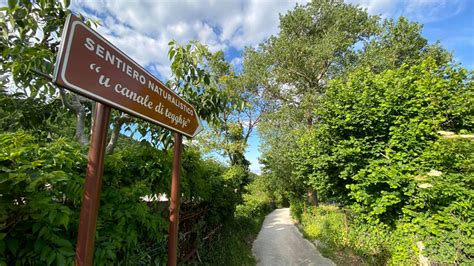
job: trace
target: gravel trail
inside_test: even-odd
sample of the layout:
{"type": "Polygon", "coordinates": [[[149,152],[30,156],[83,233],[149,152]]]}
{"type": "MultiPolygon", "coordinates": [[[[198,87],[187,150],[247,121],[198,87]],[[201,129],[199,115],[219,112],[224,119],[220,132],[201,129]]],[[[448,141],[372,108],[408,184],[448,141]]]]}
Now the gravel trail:
{"type": "Polygon", "coordinates": [[[253,244],[252,251],[257,260],[257,265],[269,266],[284,265],[335,265],[332,261],[322,256],[316,248],[307,240],[303,238],[301,234],[291,220],[288,207],[283,209],[278,209],[269,214],[265,219],[262,228],[253,244]]]}

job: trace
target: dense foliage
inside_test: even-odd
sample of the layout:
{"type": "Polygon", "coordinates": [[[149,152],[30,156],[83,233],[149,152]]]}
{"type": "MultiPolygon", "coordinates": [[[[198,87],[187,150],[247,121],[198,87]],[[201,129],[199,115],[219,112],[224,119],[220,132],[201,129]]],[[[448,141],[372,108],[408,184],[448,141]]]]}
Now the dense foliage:
{"type": "MultiPolygon", "coordinates": [[[[15,261],[19,264],[72,262],[83,188],[83,178],[86,160],[85,155],[86,151],[69,139],[61,138],[46,143],[25,132],[1,133],[1,170],[0,174],[1,214],[1,231],[0,250],[3,263],[15,261]]],[[[147,203],[140,198],[147,195],[168,193],[170,180],[171,154],[165,151],[159,151],[145,143],[136,143],[125,140],[114,154],[107,157],[101,199],[101,205],[97,229],[95,261],[101,263],[121,261],[131,263],[138,260],[145,264],[166,261],[167,205],[156,202],[147,203]]],[[[197,199],[209,208],[208,226],[217,225],[233,217],[234,207],[240,200],[233,191],[238,184],[235,174],[226,177],[225,167],[214,162],[201,160],[198,152],[190,150],[185,152],[183,160],[185,166],[182,173],[184,198],[197,199]]]]}
{"type": "MultiPolygon", "coordinates": [[[[260,48],[247,54],[245,62],[267,70],[266,74],[260,76],[260,83],[275,103],[275,111],[265,116],[259,128],[263,138],[262,159],[266,182],[291,201],[293,216],[308,223],[318,215],[307,216],[308,206],[323,201],[330,201],[351,208],[356,214],[351,226],[368,226],[358,233],[368,230],[381,233],[382,239],[368,244],[386,248],[379,253],[385,263],[408,264],[415,262],[419,251],[433,261],[445,263],[470,263],[474,256],[472,238],[473,219],[472,206],[474,191],[473,182],[473,152],[474,90],[472,73],[451,61],[451,55],[437,44],[430,45],[421,33],[422,25],[411,22],[402,17],[397,21],[383,20],[369,16],[360,8],[337,1],[313,1],[306,5],[297,7],[280,18],[280,33],[262,44],[260,48]],[[328,40],[338,40],[340,35],[352,37],[335,44],[328,40]],[[327,67],[314,63],[309,68],[306,64],[314,61],[327,62],[327,67]],[[279,43],[291,43],[291,51],[285,50],[279,43]],[[346,23],[355,23],[347,33],[346,23]],[[304,74],[313,71],[311,75],[304,74]]],[[[325,223],[336,228],[340,220],[331,218],[325,223]]],[[[344,241],[325,239],[339,247],[345,246],[344,241]]],[[[318,238],[332,237],[318,234],[318,238]]]]}
{"type": "Polygon", "coordinates": [[[271,194],[266,184],[265,179],[260,176],[254,176],[253,181],[247,185],[243,197],[243,202],[236,206],[235,219],[231,220],[225,224],[221,234],[213,245],[209,245],[202,253],[202,263],[212,265],[255,265],[256,262],[251,249],[253,240],[255,239],[260,229],[266,214],[267,214],[275,207],[274,202],[269,195],[271,194]]]}
{"type": "MultiPolygon", "coordinates": [[[[265,214],[277,204],[291,203],[291,214],[300,221],[307,237],[319,240],[328,255],[349,253],[349,262],[358,263],[358,257],[370,264],[415,264],[424,256],[435,263],[471,264],[474,258],[473,230],[474,226],[474,82],[473,73],[452,61],[452,56],[437,43],[429,44],[422,34],[422,25],[402,17],[395,21],[370,15],[360,7],[337,0],[315,0],[299,6],[280,16],[280,31],[257,47],[245,49],[242,73],[236,73],[225,59],[222,51],[214,53],[198,42],[181,45],[171,40],[169,53],[172,75],[167,84],[196,106],[208,129],[197,141],[187,143],[183,154],[182,183],[183,204],[195,220],[185,223],[179,239],[191,243],[189,259],[208,264],[253,264],[250,246],[265,214]],[[263,174],[259,176],[249,173],[249,163],[244,156],[249,136],[257,126],[261,139],[263,174]],[[203,153],[216,150],[228,159],[228,166],[204,157],[203,153]],[[334,204],[316,206],[325,201],[334,204]]],[[[70,264],[73,259],[86,158],[86,145],[93,103],[77,95],[66,92],[32,71],[51,74],[63,21],[69,12],[67,1],[10,1],[0,11],[2,65],[0,71],[0,264],[70,264]],[[15,92],[3,89],[9,79],[17,86],[15,92]]],[[[95,262],[99,264],[160,264],[166,261],[167,204],[144,201],[143,196],[165,194],[170,190],[171,142],[170,132],[145,122],[135,120],[122,113],[114,112],[105,170],[96,240],[95,262]],[[116,139],[124,129],[140,133],[138,137],[116,139]]]]}
{"type": "MultiPolygon", "coordinates": [[[[73,260],[85,171],[87,150],[68,137],[55,137],[58,132],[49,136],[37,126],[30,130],[30,124],[21,125],[22,118],[30,112],[26,107],[13,112],[14,118],[5,112],[6,117],[0,124],[6,131],[0,135],[0,202],[2,207],[0,214],[0,264],[5,265],[15,262],[21,265],[41,264],[70,264],[73,260]]],[[[97,227],[95,259],[96,264],[115,263],[150,265],[166,263],[167,222],[168,208],[167,202],[145,202],[142,196],[167,194],[170,186],[171,160],[171,151],[157,149],[148,143],[122,138],[113,154],[107,156],[101,196],[101,205],[97,227]]],[[[257,234],[264,215],[270,208],[270,201],[262,191],[266,191],[259,182],[245,187],[249,174],[240,166],[226,167],[212,160],[203,160],[198,150],[188,147],[183,154],[182,189],[184,204],[207,210],[206,214],[194,227],[193,232],[202,236],[197,244],[207,263],[215,263],[231,260],[235,262],[245,259],[249,265],[253,263],[249,240],[257,234]],[[202,238],[210,232],[215,236],[212,242],[202,238]],[[227,249],[225,243],[233,243],[234,249],[227,249]],[[237,205],[237,219],[232,219],[237,205]],[[241,200],[241,191],[248,191],[241,200]]],[[[25,100],[3,94],[2,102],[19,104],[25,100]]],[[[34,122],[47,125],[51,117],[44,115],[34,122]]],[[[48,106],[37,103],[37,108],[48,106]]],[[[12,107],[5,103],[8,111],[12,107]]],[[[65,131],[72,134],[73,130],[65,131]]]]}
{"type": "MultiPolygon", "coordinates": [[[[0,230],[0,265],[15,264],[21,265],[42,264],[71,264],[74,258],[80,204],[82,200],[88,138],[94,103],[80,96],[56,87],[48,78],[52,72],[64,20],[69,13],[68,2],[48,1],[9,1],[7,6],[0,8],[0,21],[3,33],[1,37],[0,100],[0,230]]],[[[168,194],[170,189],[171,163],[171,134],[162,128],[135,119],[115,110],[112,115],[105,167],[96,237],[94,258],[95,264],[162,264],[166,262],[168,202],[149,201],[144,198],[168,194]],[[132,139],[121,135],[124,131],[131,132],[132,139]]],[[[210,249],[215,244],[207,235],[226,235],[232,228],[236,206],[243,202],[242,195],[251,177],[243,152],[244,146],[237,151],[241,158],[230,166],[205,158],[197,147],[188,141],[183,153],[181,186],[184,216],[197,216],[191,226],[185,226],[180,233],[180,245],[188,245],[199,250],[210,249]]],[[[220,80],[231,73],[220,71],[223,65],[229,67],[221,52],[211,53],[205,45],[195,42],[183,45],[170,41],[170,57],[173,75],[168,84],[196,107],[198,113],[207,123],[218,125],[223,112],[232,112],[246,105],[235,92],[222,86],[220,80]]],[[[241,238],[241,245],[244,250],[250,250],[249,243],[241,238]]],[[[232,144],[242,138],[237,135],[228,142],[232,144]]],[[[258,219],[249,223],[258,227],[258,219]]],[[[181,260],[189,254],[179,254],[181,260]]],[[[242,236],[248,236],[243,230],[242,236]]]]}
{"type": "Polygon", "coordinates": [[[423,241],[427,247],[426,252],[432,259],[447,262],[465,261],[473,256],[470,240],[472,230],[473,162],[474,143],[468,139],[457,138],[447,139],[440,136],[445,131],[463,132],[472,131],[473,98],[474,94],[471,78],[464,69],[445,65],[440,67],[431,59],[426,59],[418,65],[401,67],[395,70],[388,70],[379,74],[373,73],[364,68],[356,70],[345,77],[331,82],[319,106],[313,110],[320,121],[314,129],[300,138],[300,148],[294,154],[295,175],[320,192],[320,198],[335,200],[340,203],[351,204],[368,223],[400,229],[407,234],[417,235],[417,241],[423,241]]]}

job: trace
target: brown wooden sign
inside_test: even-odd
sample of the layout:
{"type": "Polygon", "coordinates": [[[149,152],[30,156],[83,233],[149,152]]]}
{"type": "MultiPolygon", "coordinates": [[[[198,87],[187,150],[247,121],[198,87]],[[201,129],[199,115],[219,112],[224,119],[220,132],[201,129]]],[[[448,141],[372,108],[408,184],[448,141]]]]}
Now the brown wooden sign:
{"type": "Polygon", "coordinates": [[[201,129],[200,121],[194,108],[147,71],[97,33],[74,16],[69,16],[66,22],[53,80],[59,85],[100,102],[187,136],[194,137],[201,129]]]}

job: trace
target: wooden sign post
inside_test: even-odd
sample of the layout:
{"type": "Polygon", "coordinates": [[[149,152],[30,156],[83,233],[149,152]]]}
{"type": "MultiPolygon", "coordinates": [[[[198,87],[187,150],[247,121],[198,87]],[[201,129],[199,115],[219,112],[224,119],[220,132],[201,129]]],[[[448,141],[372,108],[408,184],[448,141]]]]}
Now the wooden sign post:
{"type": "Polygon", "coordinates": [[[179,222],[180,200],[180,167],[181,163],[182,141],[182,135],[176,132],[174,135],[173,162],[172,177],[170,204],[169,227],[168,250],[168,261],[167,265],[172,266],[177,264],[177,252],[178,240],[179,222]]]}
{"type": "Polygon", "coordinates": [[[81,209],[77,243],[76,250],[76,265],[92,265],[93,259],[94,242],[96,231],[96,223],[98,214],[100,199],[100,194],[104,164],[105,148],[107,140],[107,132],[111,109],[109,106],[97,102],[96,107],[96,112],[94,122],[92,126],[92,133],[90,146],[88,154],[88,161],[85,182],[84,194],[81,209]]]}
{"type": "Polygon", "coordinates": [[[60,86],[97,101],[97,109],[92,132],[85,185],[76,250],[76,265],[92,265],[96,224],[100,200],[100,191],[104,165],[105,146],[110,115],[111,107],[164,127],[175,132],[174,154],[170,212],[169,257],[168,265],[176,265],[177,239],[179,216],[179,181],[181,161],[182,135],[193,137],[200,131],[201,127],[200,121],[194,107],[184,100],[125,54],[73,15],[69,15],[63,30],[60,49],[56,65],[53,81],[60,86]]]}

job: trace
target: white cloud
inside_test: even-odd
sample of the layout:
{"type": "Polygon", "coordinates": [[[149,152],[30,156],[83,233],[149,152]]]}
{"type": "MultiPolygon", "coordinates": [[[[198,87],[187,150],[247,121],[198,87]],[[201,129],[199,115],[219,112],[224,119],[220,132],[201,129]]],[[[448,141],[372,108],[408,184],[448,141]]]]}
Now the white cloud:
{"type": "Polygon", "coordinates": [[[418,0],[414,1],[409,1],[405,10],[406,11],[405,15],[415,20],[423,23],[427,23],[442,20],[454,16],[458,14],[464,9],[467,2],[462,0],[418,0]]]}
{"type": "MultiPolygon", "coordinates": [[[[257,0],[241,1],[225,0],[221,1],[213,0],[197,1],[193,0],[173,1],[155,1],[147,0],[138,2],[110,0],[80,0],[73,2],[72,9],[101,20],[102,26],[97,30],[103,35],[139,63],[146,66],[155,65],[154,69],[159,70],[162,77],[168,77],[170,72],[165,70],[169,63],[167,56],[168,47],[167,43],[173,38],[182,43],[191,40],[198,40],[208,45],[212,51],[225,50],[231,47],[238,51],[247,46],[255,46],[263,41],[271,35],[277,33],[279,13],[284,13],[295,6],[296,0],[257,0]]],[[[297,1],[306,2],[307,0],[297,1]]]]}
{"type": "MultiPolygon", "coordinates": [[[[171,73],[167,56],[169,40],[175,39],[181,43],[191,40],[198,40],[208,45],[212,51],[231,48],[240,51],[246,46],[254,47],[278,31],[279,13],[283,14],[294,7],[296,3],[305,4],[309,0],[181,0],[177,1],[167,0],[158,1],[154,0],[133,1],[125,0],[77,0],[72,2],[71,9],[82,13],[90,17],[101,20],[103,25],[97,29],[100,33],[140,64],[145,66],[153,73],[157,74],[166,79],[171,73]]],[[[379,14],[385,17],[396,17],[400,15],[425,23],[445,19],[460,13],[470,0],[345,0],[346,2],[357,4],[367,9],[370,14],[379,14]]],[[[232,55],[232,64],[237,68],[241,63],[240,55],[232,55]]],[[[6,0],[0,0],[0,6],[6,5],[6,0]]],[[[252,165],[258,165],[257,159],[252,159],[252,165]]]]}
{"type": "Polygon", "coordinates": [[[367,9],[370,14],[378,15],[382,15],[382,17],[390,17],[405,16],[412,20],[413,20],[423,23],[427,23],[442,20],[456,15],[463,10],[469,0],[345,0],[349,3],[357,4],[367,9]]]}
{"type": "MultiPolygon", "coordinates": [[[[165,68],[170,65],[167,57],[168,41],[175,39],[182,43],[191,40],[198,40],[208,45],[212,51],[223,50],[230,48],[240,51],[245,45],[254,47],[278,31],[279,14],[283,14],[294,7],[296,3],[305,4],[309,0],[248,0],[244,1],[222,0],[202,0],[160,1],[146,0],[142,1],[110,0],[79,0],[73,2],[72,9],[102,20],[103,26],[97,30],[141,64],[148,66],[153,64],[163,77],[168,77],[170,71],[165,68]]],[[[346,0],[346,2],[360,5],[368,10],[372,14],[380,14],[384,17],[395,17],[403,14],[411,19],[426,22],[446,18],[460,12],[468,0],[346,0]]]]}
{"type": "MultiPolygon", "coordinates": [[[[310,0],[198,0],[165,1],[147,0],[138,1],[120,0],[78,0],[72,2],[71,9],[102,21],[103,26],[99,27],[98,31],[137,61],[145,66],[158,65],[154,68],[163,71],[169,64],[167,54],[168,48],[167,43],[174,38],[181,43],[191,40],[198,40],[208,45],[212,51],[225,50],[231,47],[239,51],[246,46],[254,47],[272,35],[278,33],[278,24],[279,14],[283,14],[294,7],[296,3],[305,4],[310,0]]],[[[345,0],[345,2],[357,4],[365,8],[372,14],[380,14],[386,17],[395,17],[399,15],[405,15],[411,19],[426,22],[443,19],[455,15],[461,11],[469,0],[345,0]]],[[[165,70],[161,75],[167,77],[170,72],[165,70]]],[[[1,4],[6,4],[6,0],[0,0],[1,4]]]]}

